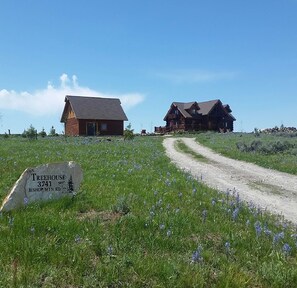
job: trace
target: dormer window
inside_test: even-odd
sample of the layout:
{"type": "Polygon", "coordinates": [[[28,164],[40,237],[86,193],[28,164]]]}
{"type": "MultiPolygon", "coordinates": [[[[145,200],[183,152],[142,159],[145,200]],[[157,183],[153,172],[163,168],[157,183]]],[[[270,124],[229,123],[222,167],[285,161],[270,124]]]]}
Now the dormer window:
{"type": "Polygon", "coordinates": [[[175,115],[178,115],[179,111],[176,109],[174,112],[175,115]]]}

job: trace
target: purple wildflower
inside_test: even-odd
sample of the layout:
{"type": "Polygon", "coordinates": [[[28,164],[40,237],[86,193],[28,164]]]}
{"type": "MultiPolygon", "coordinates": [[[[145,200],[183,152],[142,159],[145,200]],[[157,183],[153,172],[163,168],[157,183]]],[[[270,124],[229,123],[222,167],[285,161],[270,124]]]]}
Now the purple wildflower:
{"type": "Polygon", "coordinates": [[[81,238],[79,235],[76,235],[74,241],[75,239],[75,243],[80,243],[82,239],[81,238]]]}
{"type": "Polygon", "coordinates": [[[196,195],[197,191],[196,187],[195,189],[194,187],[192,191],[193,196],[196,195]]]}
{"type": "Polygon", "coordinates": [[[165,229],[165,225],[164,224],[160,224],[159,228],[161,229],[159,230],[164,230],[165,229]]]}
{"type": "Polygon", "coordinates": [[[273,238],[273,245],[275,245],[282,239],[284,239],[284,232],[283,231],[279,233],[276,233],[273,238]]]}
{"type": "Polygon", "coordinates": [[[226,254],[229,255],[231,251],[231,247],[230,242],[227,241],[224,246],[225,246],[226,254]]]}
{"type": "Polygon", "coordinates": [[[203,223],[205,223],[207,215],[207,210],[204,209],[202,212],[202,217],[203,223]]]}
{"type": "Polygon", "coordinates": [[[24,199],[24,205],[27,206],[29,201],[28,197],[25,196],[24,199]]]}
{"type": "Polygon", "coordinates": [[[196,251],[194,251],[192,255],[192,259],[191,263],[199,263],[203,261],[203,258],[201,254],[202,252],[202,247],[203,246],[199,245],[196,251]]]}
{"type": "Polygon", "coordinates": [[[107,249],[107,252],[109,256],[111,256],[113,252],[113,248],[110,244],[107,249]]]}
{"type": "Polygon", "coordinates": [[[268,229],[267,224],[264,225],[264,230],[263,230],[265,235],[268,236],[272,235],[272,231],[268,229]]]}
{"type": "Polygon", "coordinates": [[[256,221],[256,223],[254,225],[256,232],[257,239],[261,234],[262,230],[262,229],[260,221],[256,221]]]}
{"type": "Polygon", "coordinates": [[[285,243],[283,246],[283,251],[286,256],[288,256],[290,253],[292,248],[291,247],[288,243],[285,243]]]}
{"type": "Polygon", "coordinates": [[[232,214],[232,220],[234,220],[235,221],[238,217],[239,212],[239,208],[238,207],[236,208],[235,209],[232,214]]]}
{"type": "Polygon", "coordinates": [[[171,185],[171,183],[169,179],[166,179],[165,182],[166,185],[169,186],[171,185]]]}

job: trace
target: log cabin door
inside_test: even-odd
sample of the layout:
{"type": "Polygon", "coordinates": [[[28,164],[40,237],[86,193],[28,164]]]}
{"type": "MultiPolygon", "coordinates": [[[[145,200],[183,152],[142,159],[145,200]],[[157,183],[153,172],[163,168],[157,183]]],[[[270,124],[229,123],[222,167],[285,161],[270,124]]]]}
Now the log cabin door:
{"type": "Polygon", "coordinates": [[[88,122],[87,125],[87,136],[95,136],[96,134],[96,123],[94,122],[88,122]]]}

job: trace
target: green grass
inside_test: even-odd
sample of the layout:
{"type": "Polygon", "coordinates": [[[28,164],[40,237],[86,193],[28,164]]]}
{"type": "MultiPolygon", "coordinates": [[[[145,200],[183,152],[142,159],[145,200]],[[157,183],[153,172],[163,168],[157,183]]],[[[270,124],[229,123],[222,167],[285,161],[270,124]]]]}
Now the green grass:
{"type": "Polygon", "coordinates": [[[280,133],[271,135],[261,134],[257,137],[252,133],[227,133],[223,134],[217,133],[201,133],[196,138],[200,143],[230,158],[251,162],[264,167],[288,173],[297,175],[297,137],[293,134],[280,133]]]}
{"type": "Polygon", "coordinates": [[[190,155],[197,160],[206,163],[210,161],[202,155],[198,153],[197,153],[191,149],[181,140],[177,140],[175,144],[176,147],[175,148],[180,151],[186,154],[188,154],[190,155]]]}
{"type": "Polygon", "coordinates": [[[219,193],[202,185],[189,175],[177,169],[165,155],[162,144],[162,138],[146,137],[137,137],[132,141],[123,141],[119,138],[112,138],[111,142],[100,138],[47,138],[34,141],[13,137],[6,139],[0,138],[0,195],[3,199],[25,168],[47,163],[74,160],[83,168],[84,178],[79,192],[74,198],[35,204],[0,216],[0,287],[293,287],[297,280],[296,239],[290,235],[297,233],[292,226],[284,224],[279,218],[270,216],[251,205],[246,207],[233,193],[219,193]],[[291,248],[289,253],[284,253],[283,247],[287,242],[291,248]],[[258,222],[262,230],[257,237],[255,226],[258,222]],[[202,250],[195,252],[200,245],[202,250]]]}

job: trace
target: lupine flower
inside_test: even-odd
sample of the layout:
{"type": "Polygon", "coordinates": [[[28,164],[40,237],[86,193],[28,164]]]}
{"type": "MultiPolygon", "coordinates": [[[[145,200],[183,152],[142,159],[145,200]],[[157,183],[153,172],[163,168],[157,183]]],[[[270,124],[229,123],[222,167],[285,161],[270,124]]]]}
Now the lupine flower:
{"type": "Polygon", "coordinates": [[[27,206],[29,201],[28,197],[25,196],[24,199],[24,205],[27,206]]]}
{"type": "Polygon", "coordinates": [[[249,218],[246,222],[246,223],[247,228],[250,224],[250,222],[249,218]]]}
{"type": "Polygon", "coordinates": [[[202,212],[202,217],[203,223],[205,223],[207,215],[207,210],[204,209],[202,212]]]}
{"type": "Polygon", "coordinates": [[[227,241],[224,246],[225,246],[226,254],[229,255],[231,251],[231,247],[230,242],[227,241]]]}
{"type": "Polygon", "coordinates": [[[216,200],[213,198],[211,202],[213,206],[216,204],[216,200]]]}
{"type": "Polygon", "coordinates": [[[165,229],[165,225],[164,224],[160,224],[159,228],[161,229],[159,230],[164,230],[165,229]]]}
{"type": "Polygon", "coordinates": [[[78,235],[76,235],[75,238],[75,242],[77,243],[81,242],[81,237],[78,235]]]}
{"type": "Polygon", "coordinates": [[[107,252],[109,256],[111,256],[113,252],[113,249],[111,245],[109,245],[107,249],[107,252]]]}
{"type": "Polygon", "coordinates": [[[196,251],[193,252],[192,257],[191,263],[199,263],[203,261],[203,258],[201,254],[202,252],[202,247],[203,246],[199,245],[196,251]]]}
{"type": "Polygon", "coordinates": [[[291,247],[288,243],[285,243],[283,246],[283,251],[286,256],[290,254],[292,248],[291,247]]]}
{"type": "Polygon", "coordinates": [[[183,195],[182,192],[179,192],[178,195],[179,198],[181,199],[183,195]]]}
{"type": "Polygon", "coordinates": [[[193,188],[192,192],[193,196],[196,195],[197,189],[195,188],[193,188]]]}
{"type": "Polygon", "coordinates": [[[272,231],[268,229],[267,224],[265,224],[264,227],[264,233],[267,237],[268,236],[272,235],[272,231]]]}
{"type": "Polygon", "coordinates": [[[232,220],[234,220],[234,222],[237,218],[239,213],[239,208],[238,207],[233,211],[232,216],[232,220]]]}
{"type": "Polygon", "coordinates": [[[282,239],[284,239],[284,232],[280,232],[280,233],[275,234],[273,238],[273,245],[275,245],[282,239]]]}
{"type": "Polygon", "coordinates": [[[167,234],[166,232],[167,237],[170,237],[172,235],[172,231],[171,230],[167,230],[167,234]]]}
{"type": "Polygon", "coordinates": [[[166,185],[169,186],[171,185],[171,183],[169,179],[166,179],[165,182],[166,185]]]}
{"type": "Polygon", "coordinates": [[[30,231],[32,234],[35,232],[35,228],[33,227],[32,228],[31,226],[30,231]]]}
{"type": "Polygon", "coordinates": [[[157,208],[158,207],[162,205],[162,199],[159,199],[157,203],[156,204],[157,208]]]}
{"type": "Polygon", "coordinates": [[[256,223],[254,225],[256,232],[257,239],[259,237],[262,231],[261,223],[258,221],[256,221],[256,223]]]}

